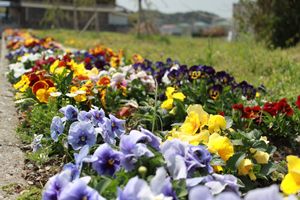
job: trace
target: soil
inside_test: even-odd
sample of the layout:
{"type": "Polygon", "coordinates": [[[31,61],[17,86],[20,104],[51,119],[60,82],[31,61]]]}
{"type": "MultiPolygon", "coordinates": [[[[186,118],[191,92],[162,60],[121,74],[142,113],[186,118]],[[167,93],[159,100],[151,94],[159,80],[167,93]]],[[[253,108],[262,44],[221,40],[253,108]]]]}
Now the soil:
{"type": "Polygon", "coordinates": [[[14,105],[12,92],[10,91],[12,88],[10,84],[7,80],[5,74],[8,70],[8,63],[4,58],[6,51],[4,47],[3,40],[1,44],[0,76],[0,199],[4,199],[8,200],[17,198],[19,190],[8,191],[3,189],[13,185],[18,188],[22,188],[26,186],[26,181],[22,178],[22,174],[24,166],[24,154],[20,148],[21,144],[20,140],[16,136],[16,128],[18,123],[18,119],[16,110],[14,105]]]}

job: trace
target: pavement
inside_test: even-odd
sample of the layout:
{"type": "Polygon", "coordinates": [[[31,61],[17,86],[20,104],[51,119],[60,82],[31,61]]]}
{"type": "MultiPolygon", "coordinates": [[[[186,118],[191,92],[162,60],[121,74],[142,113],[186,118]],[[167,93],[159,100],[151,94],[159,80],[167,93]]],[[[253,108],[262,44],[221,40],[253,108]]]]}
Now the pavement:
{"type": "Polygon", "coordinates": [[[3,190],[3,186],[16,185],[26,185],[26,181],[22,177],[22,173],[24,166],[24,161],[25,157],[24,154],[20,148],[21,144],[20,140],[16,137],[16,129],[19,122],[18,120],[17,113],[13,99],[12,87],[6,78],[5,74],[8,70],[8,63],[5,58],[6,50],[4,43],[3,37],[2,36],[1,47],[0,74],[0,199],[11,200],[16,199],[18,195],[14,191],[10,191],[9,194],[3,190]]]}

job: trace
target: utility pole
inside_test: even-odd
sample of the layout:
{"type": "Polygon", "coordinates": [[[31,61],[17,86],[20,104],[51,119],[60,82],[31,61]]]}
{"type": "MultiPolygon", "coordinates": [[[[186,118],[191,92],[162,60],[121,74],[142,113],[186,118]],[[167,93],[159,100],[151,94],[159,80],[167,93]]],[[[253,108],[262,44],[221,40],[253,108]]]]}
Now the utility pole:
{"type": "Polygon", "coordinates": [[[142,0],[138,0],[138,21],[137,26],[138,24],[137,31],[137,35],[140,36],[141,36],[141,30],[142,16],[142,0]]]}
{"type": "Polygon", "coordinates": [[[75,30],[79,30],[78,19],[77,4],[76,0],[73,0],[73,8],[74,6],[73,15],[73,27],[75,30]]]}

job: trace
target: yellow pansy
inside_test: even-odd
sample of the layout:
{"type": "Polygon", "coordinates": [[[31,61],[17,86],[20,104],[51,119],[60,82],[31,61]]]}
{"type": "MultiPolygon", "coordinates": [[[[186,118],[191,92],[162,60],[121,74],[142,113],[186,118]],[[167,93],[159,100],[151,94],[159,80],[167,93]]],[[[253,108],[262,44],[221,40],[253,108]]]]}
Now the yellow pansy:
{"type": "Polygon", "coordinates": [[[252,170],[253,170],[253,164],[251,160],[249,159],[243,159],[238,165],[238,173],[239,175],[243,175],[243,176],[247,175],[249,176],[251,180],[256,180],[256,176],[254,174],[252,170]]]}
{"type": "Polygon", "coordinates": [[[90,70],[87,70],[87,74],[90,79],[96,79],[98,77],[99,71],[96,67],[94,67],[90,70]]]}
{"type": "Polygon", "coordinates": [[[186,98],[184,94],[180,92],[177,92],[172,95],[173,99],[177,99],[181,101],[184,101],[185,97],[186,98]]]}
{"type": "Polygon", "coordinates": [[[288,158],[287,159],[288,173],[284,178],[282,182],[280,187],[283,192],[288,195],[293,194],[300,192],[300,158],[296,156],[290,155],[286,157],[288,158]]]}
{"type": "Polygon", "coordinates": [[[214,172],[219,173],[223,171],[223,167],[218,165],[216,166],[212,166],[214,170],[214,172]]]}
{"type": "Polygon", "coordinates": [[[180,128],[180,132],[181,131],[185,134],[192,134],[192,135],[196,133],[199,129],[201,124],[200,123],[199,117],[198,117],[197,113],[193,112],[190,112],[186,118],[184,122],[180,128]]]}
{"type": "Polygon", "coordinates": [[[267,145],[269,142],[266,136],[261,136],[259,140],[262,141],[264,141],[267,145]]]}
{"type": "Polygon", "coordinates": [[[209,115],[207,112],[205,112],[200,104],[193,104],[195,105],[190,105],[187,109],[187,113],[190,114],[191,112],[195,112],[198,116],[200,123],[201,128],[202,126],[207,124],[208,123],[209,115]]]}
{"type": "Polygon", "coordinates": [[[161,104],[161,108],[168,110],[172,109],[173,108],[173,104],[174,100],[172,99],[177,99],[181,101],[184,101],[185,97],[186,98],[184,94],[180,92],[175,92],[175,88],[171,87],[167,87],[165,94],[167,98],[167,100],[166,100],[161,104]]]}
{"type": "Polygon", "coordinates": [[[254,154],[253,157],[257,162],[257,163],[262,164],[267,164],[269,160],[270,156],[268,153],[261,151],[259,151],[255,149],[252,148],[251,147],[250,152],[254,154]]]}
{"type": "Polygon", "coordinates": [[[144,62],[144,61],[143,57],[139,54],[134,54],[131,59],[131,62],[134,63],[140,63],[144,62]]]}
{"type": "Polygon", "coordinates": [[[161,108],[168,110],[172,109],[173,107],[173,99],[168,99],[166,100],[161,104],[161,108]]]}
{"type": "Polygon", "coordinates": [[[173,128],[169,133],[167,139],[170,140],[175,139],[175,138],[193,145],[199,145],[201,143],[207,144],[209,136],[210,135],[208,131],[205,130],[199,133],[193,134],[187,134],[184,132],[176,130],[176,128],[173,128]]]}
{"type": "Polygon", "coordinates": [[[55,63],[54,61],[50,67],[50,71],[53,75],[54,74],[58,66],[60,61],[58,60],[55,61],[55,63]]]}
{"type": "Polygon", "coordinates": [[[71,71],[64,66],[59,66],[60,62],[59,60],[55,60],[57,61],[53,62],[49,69],[50,73],[55,74],[60,74],[58,75],[62,74],[66,69],[67,72],[71,71]]]}
{"type": "Polygon", "coordinates": [[[225,129],[226,127],[226,121],[224,117],[220,115],[210,115],[208,122],[209,131],[212,133],[217,132],[218,132],[222,129],[225,129]]]}
{"type": "Polygon", "coordinates": [[[84,63],[79,63],[79,64],[77,63],[73,60],[72,60],[66,64],[72,67],[71,68],[74,72],[73,77],[82,76],[80,77],[85,76],[83,77],[88,76],[88,73],[86,69],[85,68],[84,63]]]}
{"type": "Polygon", "coordinates": [[[79,102],[83,102],[87,100],[86,92],[87,88],[88,87],[84,87],[84,86],[80,88],[76,87],[77,86],[72,86],[70,90],[71,93],[67,94],[67,96],[72,97],[76,100],[75,101],[79,102]]]}
{"type": "Polygon", "coordinates": [[[175,138],[193,145],[198,145],[199,143],[200,138],[199,138],[200,136],[198,134],[194,135],[190,135],[182,134],[182,133],[178,131],[175,131],[166,139],[170,140],[175,139],[175,138]]]}
{"type": "Polygon", "coordinates": [[[54,87],[49,87],[51,88],[47,89],[42,88],[38,90],[37,89],[36,95],[37,99],[41,102],[44,103],[48,103],[49,97],[50,97],[50,93],[55,92],[56,90],[56,88],[54,87]]]}
{"type": "Polygon", "coordinates": [[[221,136],[217,133],[212,133],[214,134],[210,135],[209,140],[207,144],[209,152],[212,153],[216,153],[225,161],[227,161],[234,153],[233,145],[230,140],[230,139],[224,136],[221,136]]]}
{"type": "Polygon", "coordinates": [[[175,88],[173,87],[167,87],[165,94],[167,98],[168,99],[172,99],[172,95],[175,91],[175,88]]]}
{"type": "Polygon", "coordinates": [[[29,76],[23,75],[21,76],[21,80],[12,86],[15,88],[15,89],[20,91],[21,92],[25,92],[28,87],[29,87],[30,81],[28,77],[29,76]]]}

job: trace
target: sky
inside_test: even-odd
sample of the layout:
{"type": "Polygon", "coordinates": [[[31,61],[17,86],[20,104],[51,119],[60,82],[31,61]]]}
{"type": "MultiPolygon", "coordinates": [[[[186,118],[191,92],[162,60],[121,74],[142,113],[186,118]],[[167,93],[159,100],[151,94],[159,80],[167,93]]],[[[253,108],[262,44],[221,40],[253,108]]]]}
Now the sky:
{"type": "MultiPolygon", "coordinates": [[[[197,11],[199,10],[211,12],[225,18],[231,18],[232,14],[232,4],[236,2],[238,2],[238,0],[148,0],[148,2],[151,2],[151,8],[154,9],[158,10],[165,13],[185,12],[190,11],[197,11]]],[[[137,1],[139,0],[117,0],[117,4],[125,7],[130,10],[136,11],[138,6],[137,5],[137,1]]]]}

